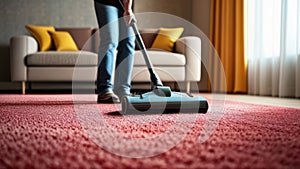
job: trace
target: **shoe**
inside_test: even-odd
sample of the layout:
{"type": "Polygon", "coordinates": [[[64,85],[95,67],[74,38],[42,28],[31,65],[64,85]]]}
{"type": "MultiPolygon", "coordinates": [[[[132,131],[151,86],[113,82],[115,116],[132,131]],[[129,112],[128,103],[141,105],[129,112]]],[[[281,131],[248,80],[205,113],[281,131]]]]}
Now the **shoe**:
{"type": "Polygon", "coordinates": [[[134,96],[134,94],[130,93],[128,94],[119,95],[117,96],[121,99],[126,96],[134,96]]]}
{"type": "Polygon", "coordinates": [[[120,101],[119,97],[112,92],[106,92],[98,95],[97,103],[120,103],[120,101]]]}

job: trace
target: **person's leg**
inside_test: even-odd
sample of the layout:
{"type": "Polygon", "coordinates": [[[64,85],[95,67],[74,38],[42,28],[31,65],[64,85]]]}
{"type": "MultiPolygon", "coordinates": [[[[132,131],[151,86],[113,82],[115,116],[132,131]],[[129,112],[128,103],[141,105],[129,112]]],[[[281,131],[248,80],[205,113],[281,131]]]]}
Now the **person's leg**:
{"type": "MultiPolygon", "coordinates": [[[[99,95],[104,95],[103,99],[104,100],[109,99],[113,90],[113,77],[114,70],[115,54],[118,44],[119,38],[118,13],[118,9],[114,7],[106,5],[103,5],[99,3],[95,2],[95,9],[98,22],[100,30],[100,43],[98,57],[98,63],[97,86],[97,91],[99,95]],[[109,93],[107,96],[103,94],[109,93]]],[[[98,99],[99,102],[99,96],[98,99]]]]}
{"type": "Polygon", "coordinates": [[[131,37],[121,41],[118,48],[118,52],[116,66],[115,81],[115,85],[114,90],[117,95],[121,97],[124,95],[130,94],[131,84],[131,78],[133,66],[134,56],[134,38],[131,37]]]}
{"type": "MultiPolygon", "coordinates": [[[[135,36],[133,31],[130,27],[126,25],[123,18],[121,18],[119,24],[119,31],[120,29],[119,37],[120,43],[119,41],[118,50],[116,63],[115,82],[114,92],[120,97],[130,94],[131,84],[131,77],[133,66],[134,59],[135,45],[135,36]]],[[[119,17],[123,17],[123,13],[119,13],[119,17]]]]}

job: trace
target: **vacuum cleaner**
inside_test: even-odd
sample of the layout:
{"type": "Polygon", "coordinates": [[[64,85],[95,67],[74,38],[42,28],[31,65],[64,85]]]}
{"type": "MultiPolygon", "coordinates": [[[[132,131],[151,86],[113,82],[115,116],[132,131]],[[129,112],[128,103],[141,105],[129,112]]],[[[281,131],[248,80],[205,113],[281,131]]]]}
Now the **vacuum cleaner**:
{"type": "Polygon", "coordinates": [[[151,83],[151,91],[143,94],[130,96],[124,96],[121,100],[122,114],[148,114],[177,113],[206,113],[209,107],[208,103],[206,99],[200,96],[194,96],[189,93],[174,92],[167,86],[163,86],[162,82],[159,77],[156,73],[152,64],[149,58],[149,56],[141,36],[139,32],[137,27],[135,18],[133,18],[130,25],[133,29],[136,36],[136,41],[141,51],[148,69],[150,75],[151,83]]]}

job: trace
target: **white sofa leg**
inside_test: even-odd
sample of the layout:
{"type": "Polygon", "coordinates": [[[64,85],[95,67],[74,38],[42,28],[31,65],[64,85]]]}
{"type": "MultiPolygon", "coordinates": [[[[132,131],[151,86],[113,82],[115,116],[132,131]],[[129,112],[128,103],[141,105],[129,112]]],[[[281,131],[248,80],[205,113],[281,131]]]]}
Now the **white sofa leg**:
{"type": "Polygon", "coordinates": [[[186,84],[186,92],[189,93],[190,93],[190,81],[187,81],[186,84]]]}
{"type": "Polygon", "coordinates": [[[24,80],[22,83],[22,93],[24,96],[26,89],[26,82],[24,80]]]}

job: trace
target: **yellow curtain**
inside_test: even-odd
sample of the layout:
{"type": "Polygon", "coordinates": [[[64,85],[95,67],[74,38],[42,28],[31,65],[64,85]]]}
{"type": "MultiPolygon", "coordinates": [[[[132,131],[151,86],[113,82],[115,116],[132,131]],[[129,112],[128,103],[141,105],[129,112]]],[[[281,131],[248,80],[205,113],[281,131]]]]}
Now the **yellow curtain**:
{"type": "Polygon", "coordinates": [[[220,73],[219,68],[213,64],[217,61],[213,60],[210,60],[210,68],[213,73],[213,77],[209,83],[211,88],[210,89],[214,88],[214,91],[219,91],[229,93],[247,93],[247,66],[246,59],[244,53],[244,0],[211,0],[210,30],[210,39],[216,50],[223,65],[225,74],[226,84],[225,89],[221,87],[225,83],[222,78],[218,78],[220,73]]]}

